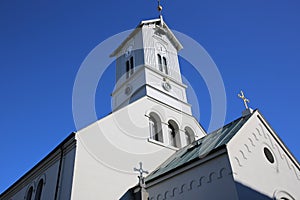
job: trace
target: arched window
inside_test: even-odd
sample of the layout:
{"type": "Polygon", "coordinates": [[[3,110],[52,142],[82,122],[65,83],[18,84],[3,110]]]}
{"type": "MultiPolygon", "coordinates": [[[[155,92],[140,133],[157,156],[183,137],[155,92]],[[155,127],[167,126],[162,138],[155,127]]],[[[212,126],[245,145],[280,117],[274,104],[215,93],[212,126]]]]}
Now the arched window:
{"type": "Polygon", "coordinates": [[[192,143],[194,140],[194,136],[195,138],[193,130],[189,127],[187,127],[183,130],[185,130],[185,137],[186,143],[187,145],[192,143]]]}
{"type": "Polygon", "coordinates": [[[167,61],[165,57],[163,57],[163,66],[165,74],[169,75],[168,74],[168,72],[167,61]]]}
{"type": "Polygon", "coordinates": [[[158,63],[159,69],[162,73],[163,71],[162,62],[162,58],[160,54],[157,54],[158,63]]]}
{"type": "Polygon", "coordinates": [[[133,74],[134,70],[134,60],[132,55],[126,62],[126,78],[128,78],[133,74]]]}
{"type": "Polygon", "coordinates": [[[129,78],[130,64],[128,59],[126,62],[126,78],[129,78]]]}
{"type": "Polygon", "coordinates": [[[44,182],[43,179],[41,179],[38,184],[35,196],[35,200],[40,200],[41,198],[42,191],[44,182]]]}
{"type": "Polygon", "coordinates": [[[159,70],[164,73],[168,75],[169,73],[167,64],[167,60],[166,57],[162,56],[159,54],[157,54],[157,58],[158,62],[159,70]]]}
{"type": "Polygon", "coordinates": [[[176,144],[176,136],[175,129],[170,123],[168,126],[169,139],[171,147],[172,146],[176,146],[174,147],[178,146],[176,144]]]}
{"type": "Polygon", "coordinates": [[[31,186],[27,192],[26,196],[26,200],[31,200],[33,191],[33,187],[31,186]]]}
{"type": "Polygon", "coordinates": [[[171,119],[168,123],[168,129],[169,143],[170,145],[176,147],[180,147],[180,141],[179,132],[179,128],[177,124],[172,120],[171,119]]]}
{"type": "Polygon", "coordinates": [[[149,120],[150,137],[151,139],[161,142],[163,142],[162,131],[161,122],[160,117],[156,114],[154,113],[150,113],[149,120]]]}

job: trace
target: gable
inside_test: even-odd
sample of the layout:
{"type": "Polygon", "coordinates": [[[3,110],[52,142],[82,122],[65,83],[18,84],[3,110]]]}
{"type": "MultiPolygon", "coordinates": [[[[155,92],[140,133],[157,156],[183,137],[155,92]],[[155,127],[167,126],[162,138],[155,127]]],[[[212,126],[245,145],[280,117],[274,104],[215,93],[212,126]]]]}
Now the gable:
{"type": "Polygon", "coordinates": [[[275,198],[275,193],[282,190],[290,194],[295,197],[300,196],[299,190],[296,188],[300,188],[300,177],[299,164],[298,162],[289,151],[279,137],[259,112],[255,111],[247,122],[230,141],[227,146],[227,149],[233,172],[235,181],[242,184],[250,187],[270,197],[275,198]]]}
{"type": "Polygon", "coordinates": [[[181,44],[169,28],[163,21],[162,18],[158,18],[160,19],[154,19],[150,20],[142,21],[140,23],[129,35],[121,44],[110,56],[111,57],[118,56],[125,46],[140,32],[144,26],[152,25],[156,28],[156,32],[159,34],[165,35],[177,51],[180,51],[183,47],[181,44]]]}

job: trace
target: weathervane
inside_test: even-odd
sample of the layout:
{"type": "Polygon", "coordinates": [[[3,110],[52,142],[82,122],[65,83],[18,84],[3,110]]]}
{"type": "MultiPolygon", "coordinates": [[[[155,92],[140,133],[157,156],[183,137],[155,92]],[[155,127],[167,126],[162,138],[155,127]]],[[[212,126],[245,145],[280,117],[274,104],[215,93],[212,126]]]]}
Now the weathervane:
{"type": "Polygon", "coordinates": [[[138,175],[139,181],[139,183],[141,187],[145,187],[144,179],[143,174],[147,174],[150,172],[143,170],[142,166],[142,162],[139,162],[140,168],[139,169],[135,168],[134,167],[134,171],[140,172],[139,173],[139,177],[138,175]]]}
{"type": "Polygon", "coordinates": [[[239,95],[238,93],[238,97],[242,99],[247,110],[249,109],[248,104],[246,104],[250,102],[250,100],[246,98],[242,90],[241,91],[239,95]]]}

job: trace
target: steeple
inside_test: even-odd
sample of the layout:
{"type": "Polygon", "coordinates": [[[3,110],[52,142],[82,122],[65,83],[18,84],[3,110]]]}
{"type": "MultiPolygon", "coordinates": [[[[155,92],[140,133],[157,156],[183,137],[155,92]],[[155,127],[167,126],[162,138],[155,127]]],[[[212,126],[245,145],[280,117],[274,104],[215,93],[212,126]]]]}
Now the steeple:
{"type": "MultiPolygon", "coordinates": [[[[186,90],[187,86],[183,84],[178,59],[178,52],[183,48],[181,44],[163,20],[161,14],[160,17],[156,19],[146,20],[141,22],[111,55],[116,57],[116,84],[115,89],[112,94],[113,107],[113,111],[125,106],[138,99],[145,96],[153,98],[178,110],[191,114],[191,106],[187,103],[186,90]]],[[[158,8],[161,9],[160,3],[158,8]]]]}

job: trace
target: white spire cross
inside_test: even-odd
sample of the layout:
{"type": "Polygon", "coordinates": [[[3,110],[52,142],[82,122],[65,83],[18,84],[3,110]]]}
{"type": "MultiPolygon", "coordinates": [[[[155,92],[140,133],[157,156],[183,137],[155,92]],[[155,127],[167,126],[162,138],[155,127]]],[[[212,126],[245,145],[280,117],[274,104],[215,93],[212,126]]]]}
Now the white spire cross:
{"type": "Polygon", "coordinates": [[[238,97],[242,99],[247,110],[249,109],[248,104],[246,104],[250,102],[250,100],[246,98],[242,90],[239,95],[238,93],[238,97]]]}

